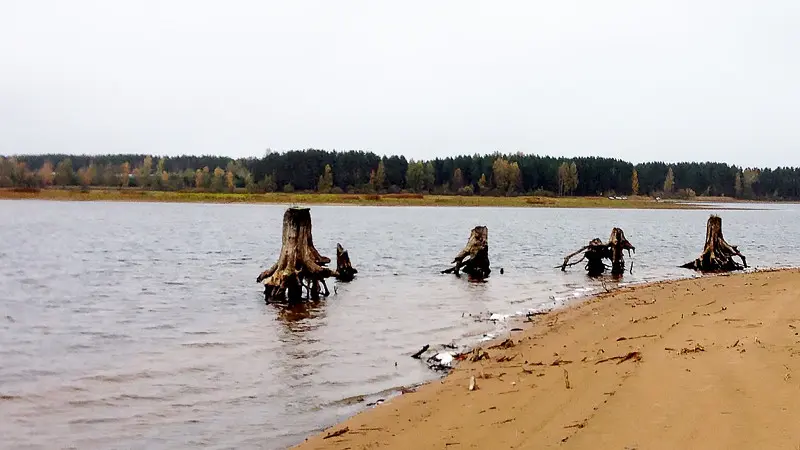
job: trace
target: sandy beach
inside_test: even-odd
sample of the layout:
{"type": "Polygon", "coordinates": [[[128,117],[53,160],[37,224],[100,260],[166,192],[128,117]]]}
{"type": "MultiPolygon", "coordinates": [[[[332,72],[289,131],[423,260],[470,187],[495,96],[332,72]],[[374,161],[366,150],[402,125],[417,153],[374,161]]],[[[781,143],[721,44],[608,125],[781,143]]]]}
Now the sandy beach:
{"type": "Polygon", "coordinates": [[[534,319],[530,327],[475,351],[448,376],[362,413],[303,442],[297,449],[530,449],[709,449],[800,448],[800,269],[698,278],[622,289],[534,319]],[[475,390],[469,388],[474,376],[475,390]]]}

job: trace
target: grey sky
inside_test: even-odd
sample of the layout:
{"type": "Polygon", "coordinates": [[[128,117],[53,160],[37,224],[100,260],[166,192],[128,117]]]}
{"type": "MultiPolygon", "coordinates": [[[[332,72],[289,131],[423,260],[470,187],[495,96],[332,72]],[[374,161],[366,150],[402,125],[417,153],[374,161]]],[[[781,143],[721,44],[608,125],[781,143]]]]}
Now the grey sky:
{"type": "Polygon", "coordinates": [[[634,160],[714,160],[757,166],[800,165],[800,2],[792,0],[754,1],[615,0],[490,2],[486,1],[245,1],[167,0],[163,1],[3,0],[0,4],[0,154],[53,152],[90,153],[219,154],[237,157],[262,155],[265,149],[361,149],[416,158],[502,151],[571,156],[596,155],[634,160]]]}

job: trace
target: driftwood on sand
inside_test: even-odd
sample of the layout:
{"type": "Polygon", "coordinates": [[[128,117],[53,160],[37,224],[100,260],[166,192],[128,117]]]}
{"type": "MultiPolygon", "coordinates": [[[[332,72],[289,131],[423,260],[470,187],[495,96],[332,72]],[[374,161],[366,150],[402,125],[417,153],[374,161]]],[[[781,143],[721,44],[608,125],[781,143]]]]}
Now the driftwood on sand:
{"type": "Polygon", "coordinates": [[[457,254],[452,263],[454,266],[441,272],[444,273],[453,273],[457,275],[462,271],[474,279],[484,279],[488,277],[491,272],[488,254],[488,228],[485,226],[476,226],[471,232],[468,242],[462,251],[457,254]]]}
{"type": "Polygon", "coordinates": [[[321,292],[325,296],[330,295],[324,279],[333,276],[337,276],[336,272],[324,267],[331,260],[321,255],[314,247],[312,237],[311,215],[308,208],[298,208],[294,207],[286,210],[283,221],[282,245],[278,261],[270,268],[261,273],[257,278],[257,282],[265,284],[265,299],[269,301],[275,299],[284,299],[290,302],[295,302],[305,298],[314,300],[319,298],[321,292]]]}
{"type": "Polygon", "coordinates": [[[561,266],[561,270],[565,271],[567,267],[575,265],[586,260],[585,268],[590,276],[597,276],[602,274],[609,268],[603,260],[606,259],[610,260],[610,266],[612,275],[620,275],[624,274],[625,270],[624,250],[628,250],[629,256],[631,251],[635,252],[635,248],[626,238],[622,229],[614,227],[612,230],[609,241],[605,243],[598,238],[592,239],[589,244],[566,256],[561,266]],[[569,262],[572,258],[579,255],[583,257],[573,262],[569,262]]]}
{"type": "Polygon", "coordinates": [[[719,216],[711,215],[708,220],[704,248],[702,254],[695,260],[680,266],[686,268],[704,272],[724,272],[745,269],[747,265],[745,256],[740,253],[737,246],[728,244],[723,237],[722,226],[722,220],[719,216]],[[741,264],[732,258],[737,255],[741,260],[741,264]]]}
{"type": "Polygon", "coordinates": [[[337,271],[336,279],[343,282],[348,282],[353,280],[356,273],[358,273],[357,269],[352,267],[349,256],[348,251],[343,248],[338,242],[336,250],[337,254],[337,266],[336,273],[337,271]]]}

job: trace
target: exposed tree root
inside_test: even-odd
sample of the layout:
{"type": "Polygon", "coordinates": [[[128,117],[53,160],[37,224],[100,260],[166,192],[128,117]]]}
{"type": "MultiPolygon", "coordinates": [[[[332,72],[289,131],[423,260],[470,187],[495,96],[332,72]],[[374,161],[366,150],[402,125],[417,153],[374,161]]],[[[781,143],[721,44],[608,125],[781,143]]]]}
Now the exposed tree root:
{"type": "Polygon", "coordinates": [[[724,272],[741,270],[747,267],[746,258],[739,251],[737,247],[729,244],[724,240],[722,229],[722,219],[718,216],[712,215],[708,218],[705,244],[702,254],[695,260],[680,266],[683,268],[691,269],[703,272],[724,272]],[[741,260],[741,264],[732,258],[737,255],[741,260]]]}
{"type": "Polygon", "coordinates": [[[630,256],[631,251],[635,252],[635,248],[625,237],[623,230],[619,228],[613,228],[608,242],[604,243],[598,238],[592,239],[589,244],[566,256],[561,266],[561,270],[565,271],[567,267],[575,265],[586,259],[585,269],[590,276],[598,276],[602,274],[609,268],[603,260],[608,259],[611,263],[610,267],[612,275],[622,275],[625,271],[625,263],[623,251],[627,250],[630,256]],[[582,255],[582,257],[576,261],[570,263],[570,259],[578,255],[582,255]]]}
{"type": "Polygon", "coordinates": [[[265,284],[265,299],[269,301],[279,299],[284,299],[290,302],[297,302],[304,298],[311,299],[319,299],[321,293],[325,296],[330,295],[324,279],[338,274],[324,266],[330,262],[329,258],[320,255],[313,244],[310,212],[308,208],[290,208],[284,213],[282,240],[282,246],[278,262],[257,277],[257,282],[265,284]]]}
{"type": "Polygon", "coordinates": [[[349,256],[348,251],[344,249],[341,245],[337,243],[336,253],[337,251],[337,267],[336,271],[338,275],[336,276],[337,280],[344,282],[348,282],[353,280],[358,271],[352,267],[349,256]]]}
{"type": "Polygon", "coordinates": [[[459,271],[467,273],[471,278],[481,280],[487,278],[491,272],[488,255],[488,228],[484,226],[477,226],[471,232],[469,240],[467,244],[461,252],[454,258],[453,262],[454,266],[441,272],[444,273],[453,273],[459,276],[459,271]]]}

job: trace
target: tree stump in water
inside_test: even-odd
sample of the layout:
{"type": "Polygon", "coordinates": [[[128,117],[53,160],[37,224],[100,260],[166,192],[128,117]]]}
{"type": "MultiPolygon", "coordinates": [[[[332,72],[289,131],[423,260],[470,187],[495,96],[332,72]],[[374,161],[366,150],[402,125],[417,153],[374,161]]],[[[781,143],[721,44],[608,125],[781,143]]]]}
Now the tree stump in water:
{"type": "Polygon", "coordinates": [[[610,252],[609,258],[612,264],[611,269],[612,275],[622,275],[625,271],[625,264],[623,251],[626,250],[635,252],[635,248],[625,237],[623,230],[620,228],[615,227],[612,230],[608,244],[608,249],[610,252]]]}
{"type": "Polygon", "coordinates": [[[704,272],[723,272],[741,270],[747,267],[745,256],[740,253],[737,247],[729,244],[724,240],[722,229],[722,220],[719,216],[711,215],[707,222],[707,227],[705,243],[702,254],[695,260],[681,266],[682,268],[686,268],[704,272]],[[740,264],[732,258],[737,255],[743,262],[740,264]]]}
{"type": "Polygon", "coordinates": [[[330,295],[324,279],[336,275],[336,272],[324,267],[331,259],[320,255],[313,245],[311,219],[309,208],[292,208],[286,209],[283,220],[282,245],[278,262],[257,277],[257,282],[265,284],[265,298],[268,302],[273,299],[285,299],[290,302],[300,301],[304,297],[303,290],[306,290],[305,298],[317,300],[323,287],[325,296],[330,295]]]}
{"type": "Polygon", "coordinates": [[[352,267],[348,253],[341,245],[337,243],[337,267],[336,271],[338,275],[336,276],[337,280],[344,282],[352,281],[358,271],[352,267]]]}
{"type": "Polygon", "coordinates": [[[471,232],[470,237],[467,244],[461,252],[454,258],[453,262],[454,266],[441,272],[443,273],[453,273],[458,276],[460,270],[468,274],[471,278],[478,279],[484,279],[488,277],[491,272],[488,254],[488,228],[484,226],[476,226],[471,232]]]}
{"type": "MultiPolygon", "coordinates": [[[[606,266],[603,260],[606,254],[607,246],[598,238],[591,240],[589,244],[585,249],[584,256],[587,262],[585,267],[591,277],[592,276],[601,274],[605,271],[606,266]]],[[[563,266],[561,270],[565,270],[563,266]]]]}
{"type": "Polygon", "coordinates": [[[598,276],[603,274],[608,267],[603,260],[608,259],[611,263],[611,271],[612,275],[622,275],[625,271],[625,264],[623,250],[635,251],[635,247],[626,239],[623,230],[617,227],[613,228],[608,242],[604,243],[598,238],[591,240],[589,244],[565,257],[560,270],[565,271],[566,267],[578,264],[585,259],[587,262],[585,268],[589,276],[598,276]],[[570,263],[570,259],[582,253],[584,255],[577,261],[570,263]]]}

